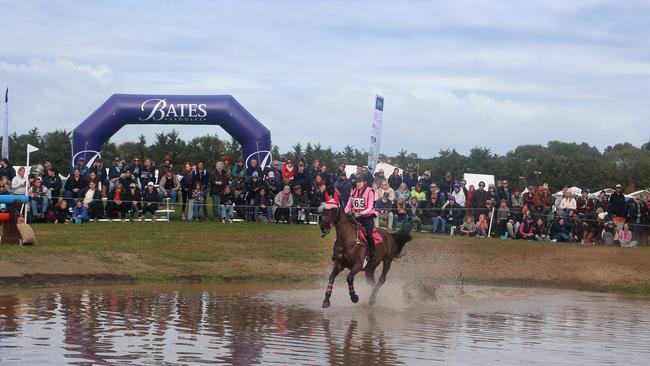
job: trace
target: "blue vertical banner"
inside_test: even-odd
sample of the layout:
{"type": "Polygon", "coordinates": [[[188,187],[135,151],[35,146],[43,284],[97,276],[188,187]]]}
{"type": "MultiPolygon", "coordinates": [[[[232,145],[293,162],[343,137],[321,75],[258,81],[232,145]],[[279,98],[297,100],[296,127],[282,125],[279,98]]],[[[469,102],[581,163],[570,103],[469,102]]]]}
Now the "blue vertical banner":
{"type": "Polygon", "coordinates": [[[381,135],[383,120],[384,99],[382,96],[376,95],[373,116],[370,139],[370,147],[368,157],[368,167],[369,171],[373,172],[378,162],[379,153],[381,144],[381,135]]]}

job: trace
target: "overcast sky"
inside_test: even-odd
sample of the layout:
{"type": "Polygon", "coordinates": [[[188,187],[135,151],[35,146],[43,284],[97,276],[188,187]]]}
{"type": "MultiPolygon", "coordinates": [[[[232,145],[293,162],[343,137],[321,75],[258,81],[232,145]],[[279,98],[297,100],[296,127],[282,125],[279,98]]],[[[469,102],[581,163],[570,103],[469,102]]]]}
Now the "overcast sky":
{"type": "MultiPolygon", "coordinates": [[[[375,93],[385,96],[384,123],[382,152],[392,156],[403,148],[429,158],[445,147],[463,152],[480,145],[502,154],[521,144],[545,144],[550,140],[587,142],[600,148],[623,140],[638,145],[648,141],[650,116],[650,1],[377,1],[357,2],[339,1],[176,1],[0,1],[2,38],[0,49],[0,85],[10,87],[10,130],[21,133],[35,126],[46,132],[58,128],[73,129],[113,93],[182,94],[230,94],[271,130],[273,142],[286,152],[296,142],[316,142],[339,149],[347,144],[367,149],[375,93]]],[[[127,126],[114,137],[115,141],[135,140],[140,133],[150,137],[170,126],[127,126]]],[[[184,138],[215,131],[224,137],[225,132],[217,128],[177,126],[184,138]]]]}

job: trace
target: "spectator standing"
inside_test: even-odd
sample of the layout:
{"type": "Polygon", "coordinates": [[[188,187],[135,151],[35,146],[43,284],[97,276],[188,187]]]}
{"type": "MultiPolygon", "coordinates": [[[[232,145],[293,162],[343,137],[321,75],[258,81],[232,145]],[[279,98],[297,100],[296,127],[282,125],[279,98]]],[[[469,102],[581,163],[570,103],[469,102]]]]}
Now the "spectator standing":
{"type": "Polygon", "coordinates": [[[501,186],[497,189],[496,194],[496,201],[499,202],[503,199],[505,199],[508,207],[512,208],[513,204],[512,203],[512,192],[509,186],[509,182],[506,180],[502,180],[501,182],[501,186]]]}
{"type": "Polygon", "coordinates": [[[181,192],[182,205],[181,210],[182,213],[181,220],[185,220],[186,218],[185,212],[187,212],[187,219],[191,221],[192,212],[193,208],[191,206],[191,199],[190,195],[193,188],[192,177],[194,169],[195,169],[189,161],[184,164],[184,168],[181,173],[181,177],[180,181],[181,187],[180,193],[181,192]]]}
{"type": "Polygon", "coordinates": [[[638,242],[642,226],[642,225],[646,223],[648,213],[647,206],[642,203],[641,197],[637,196],[631,204],[628,210],[627,217],[627,223],[633,224],[632,225],[633,240],[638,242]]]}
{"type": "Polygon", "coordinates": [[[615,192],[610,195],[609,200],[609,206],[608,213],[614,217],[620,217],[625,218],[627,217],[626,204],[622,186],[618,183],[615,188],[615,192]]]}
{"type": "Polygon", "coordinates": [[[109,168],[108,177],[110,183],[109,190],[109,191],[113,191],[115,187],[115,185],[119,180],[123,170],[123,166],[120,158],[119,157],[115,157],[112,164],[109,168]]]}
{"type": "Polygon", "coordinates": [[[339,193],[339,197],[341,206],[345,207],[350,196],[351,192],[353,188],[351,183],[348,181],[347,176],[345,172],[344,172],[339,175],[339,179],[335,183],[334,187],[339,193]]]}
{"type": "Polygon", "coordinates": [[[4,158],[0,161],[0,177],[6,176],[10,182],[11,182],[16,175],[16,172],[12,165],[12,164],[9,163],[8,159],[4,158]]]}
{"type": "Polygon", "coordinates": [[[197,183],[199,183],[203,192],[202,196],[204,200],[200,206],[203,212],[203,218],[208,218],[207,202],[207,198],[209,186],[209,175],[207,171],[204,167],[204,162],[199,160],[196,164],[196,169],[192,173],[192,185],[195,189],[197,183]]]}
{"type": "Polygon", "coordinates": [[[437,186],[439,187],[441,192],[448,196],[449,195],[453,192],[453,186],[455,182],[452,173],[448,171],[449,172],[446,172],[443,178],[441,183],[437,186]]]}
{"type": "Polygon", "coordinates": [[[213,219],[218,222],[219,216],[218,212],[220,207],[220,196],[223,189],[228,184],[226,171],[224,169],[224,163],[220,161],[216,163],[214,172],[209,179],[210,193],[212,200],[212,207],[213,219]]]}
{"type": "Polygon", "coordinates": [[[205,204],[205,199],[206,195],[202,185],[200,181],[196,181],[193,186],[193,189],[191,193],[191,197],[193,204],[192,208],[193,212],[192,219],[197,222],[200,221],[200,217],[205,217],[204,212],[202,208],[205,204]]]}
{"type": "Polygon", "coordinates": [[[418,178],[412,167],[409,167],[405,173],[402,180],[406,185],[409,190],[410,190],[414,189],[418,181],[418,178]]]}
{"type": "Polygon", "coordinates": [[[394,168],[393,173],[389,176],[388,180],[388,184],[394,191],[398,190],[402,182],[402,177],[399,173],[399,168],[394,168]]]}

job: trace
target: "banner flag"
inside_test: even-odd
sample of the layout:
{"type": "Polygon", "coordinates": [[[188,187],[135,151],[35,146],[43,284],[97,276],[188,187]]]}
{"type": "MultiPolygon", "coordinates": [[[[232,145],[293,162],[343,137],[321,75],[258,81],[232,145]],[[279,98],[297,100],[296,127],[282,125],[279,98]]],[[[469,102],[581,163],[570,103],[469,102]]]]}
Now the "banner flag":
{"type": "Polygon", "coordinates": [[[377,95],[375,99],[375,103],[370,139],[370,148],[368,156],[368,170],[374,173],[374,170],[378,162],[380,146],[381,146],[381,133],[383,121],[384,98],[378,95],[377,95]]]}
{"type": "Polygon", "coordinates": [[[30,144],[27,144],[27,153],[31,153],[39,150],[40,149],[30,144]]]}

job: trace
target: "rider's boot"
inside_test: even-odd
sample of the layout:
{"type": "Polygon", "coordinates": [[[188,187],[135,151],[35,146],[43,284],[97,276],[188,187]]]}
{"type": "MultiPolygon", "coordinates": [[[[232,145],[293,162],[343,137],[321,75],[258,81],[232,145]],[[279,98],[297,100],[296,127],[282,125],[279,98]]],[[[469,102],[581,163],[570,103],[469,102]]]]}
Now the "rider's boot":
{"type": "Polygon", "coordinates": [[[371,262],[375,260],[375,242],[374,237],[371,232],[370,235],[366,237],[368,248],[368,252],[367,254],[368,258],[368,262],[371,262]]]}

